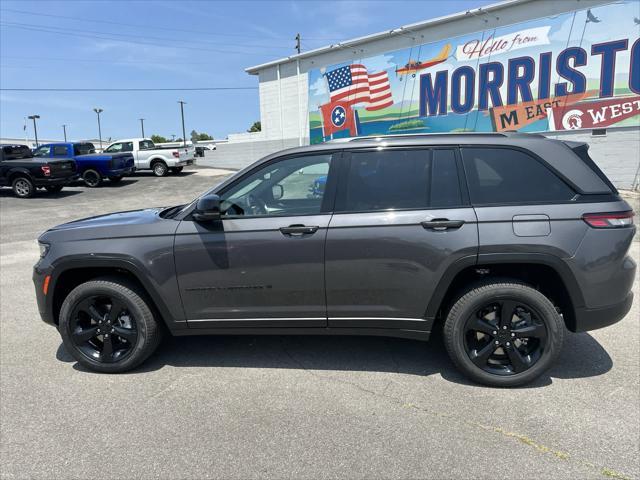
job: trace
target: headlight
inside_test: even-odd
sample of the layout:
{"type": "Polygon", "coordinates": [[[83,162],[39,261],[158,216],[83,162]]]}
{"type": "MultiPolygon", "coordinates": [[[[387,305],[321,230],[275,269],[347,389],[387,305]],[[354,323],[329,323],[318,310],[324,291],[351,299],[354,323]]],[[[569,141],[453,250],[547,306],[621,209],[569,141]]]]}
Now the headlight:
{"type": "Polygon", "coordinates": [[[50,245],[45,243],[38,242],[39,247],[40,251],[40,258],[44,258],[48,252],[50,248],[50,245]]]}

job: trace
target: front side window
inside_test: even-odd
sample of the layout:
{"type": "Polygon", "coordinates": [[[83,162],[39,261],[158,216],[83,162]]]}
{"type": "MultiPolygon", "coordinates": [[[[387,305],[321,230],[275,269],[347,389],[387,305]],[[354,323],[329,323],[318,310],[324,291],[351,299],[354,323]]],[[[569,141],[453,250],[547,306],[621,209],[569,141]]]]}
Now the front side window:
{"type": "Polygon", "coordinates": [[[426,149],[398,150],[390,149],[379,151],[353,152],[351,156],[346,184],[342,191],[339,210],[355,212],[400,209],[442,208],[460,206],[462,202],[454,149],[426,149]]]}
{"type": "Polygon", "coordinates": [[[51,147],[49,146],[41,146],[35,150],[34,155],[36,157],[50,157],[51,151],[51,147]]]}
{"type": "Polygon", "coordinates": [[[221,195],[221,211],[223,216],[250,216],[283,215],[290,216],[316,214],[320,214],[331,161],[332,154],[322,154],[283,159],[259,169],[237,182],[221,195]]]}
{"type": "Polygon", "coordinates": [[[117,153],[123,151],[123,144],[121,143],[116,143],[111,145],[104,151],[107,153],[117,153]]]}
{"type": "Polygon", "coordinates": [[[508,148],[462,148],[462,155],[472,203],[477,205],[490,204],[569,201],[575,196],[575,192],[555,174],[534,157],[522,151],[508,148]]]}

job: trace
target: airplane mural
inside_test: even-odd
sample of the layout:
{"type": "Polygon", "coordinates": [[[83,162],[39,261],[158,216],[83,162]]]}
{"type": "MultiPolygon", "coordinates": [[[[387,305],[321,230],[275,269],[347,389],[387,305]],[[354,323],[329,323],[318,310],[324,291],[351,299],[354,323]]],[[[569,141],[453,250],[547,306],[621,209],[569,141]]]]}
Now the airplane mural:
{"type": "Polygon", "coordinates": [[[402,68],[397,68],[395,72],[400,81],[405,76],[410,74],[414,79],[419,71],[420,71],[444,62],[448,59],[452,49],[451,44],[447,43],[442,49],[437,56],[424,62],[411,60],[402,68]]]}

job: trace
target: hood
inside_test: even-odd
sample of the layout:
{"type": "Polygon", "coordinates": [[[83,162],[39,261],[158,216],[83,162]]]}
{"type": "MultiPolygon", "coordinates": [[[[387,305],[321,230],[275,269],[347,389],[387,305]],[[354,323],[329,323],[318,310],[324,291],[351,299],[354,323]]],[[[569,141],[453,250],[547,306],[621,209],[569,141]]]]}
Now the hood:
{"type": "Polygon", "coordinates": [[[175,232],[179,222],[171,219],[164,219],[159,215],[166,207],[162,207],[113,213],[86,218],[59,225],[48,230],[39,237],[39,241],[47,243],[58,241],[70,241],[75,240],[98,239],[161,235],[175,232]]]}

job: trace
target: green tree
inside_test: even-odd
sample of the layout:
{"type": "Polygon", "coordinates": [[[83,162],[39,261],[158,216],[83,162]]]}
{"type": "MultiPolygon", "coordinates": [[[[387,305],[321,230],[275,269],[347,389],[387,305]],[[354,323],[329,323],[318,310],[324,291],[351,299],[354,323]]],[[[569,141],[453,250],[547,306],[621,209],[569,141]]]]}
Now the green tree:
{"type": "Polygon", "coordinates": [[[167,143],[168,141],[165,137],[155,134],[151,136],[151,140],[155,143],[167,143]]]}
{"type": "Polygon", "coordinates": [[[192,130],[190,136],[192,142],[194,143],[198,141],[202,141],[213,140],[213,137],[204,132],[199,134],[196,130],[192,130]]]}
{"type": "Polygon", "coordinates": [[[253,123],[253,124],[247,132],[260,132],[261,130],[261,122],[259,121],[257,121],[253,123]]]}

